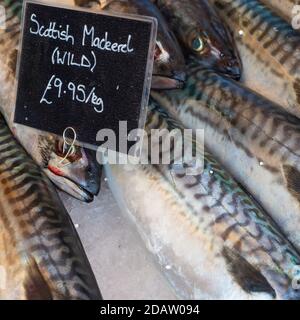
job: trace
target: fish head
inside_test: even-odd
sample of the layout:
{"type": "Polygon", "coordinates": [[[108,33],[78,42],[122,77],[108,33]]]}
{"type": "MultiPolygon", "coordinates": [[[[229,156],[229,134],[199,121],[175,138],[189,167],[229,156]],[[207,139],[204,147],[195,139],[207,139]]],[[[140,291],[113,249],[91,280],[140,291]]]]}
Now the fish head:
{"type": "Polygon", "coordinates": [[[67,155],[68,150],[64,150],[63,139],[54,135],[42,132],[23,126],[15,126],[12,131],[25,149],[40,166],[52,182],[61,190],[69,194],[79,200],[86,202],[91,202],[95,196],[99,193],[101,177],[101,166],[97,163],[95,152],[76,145],[72,151],[67,155]]]}
{"type": "Polygon", "coordinates": [[[106,1],[102,8],[103,10],[123,13],[140,15],[157,18],[158,26],[155,48],[152,82],[151,89],[173,89],[182,88],[184,84],[186,76],[185,67],[185,59],[179,44],[175,36],[169,27],[165,19],[156,6],[149,0],[112,0],[106,1]]]}
{"type": "Polygon", "coordinates": [[[184,48],[187,56],[193,55],[200,64],[215,71],[231,77],[236,80],[240,79],[242,70],[242,63],[232,35],[224,22],[212,6],[206,1],[195,1],[187,3],[187,1],[183,3],[178,2],[173,8],[172,15],[169,10],[163,9],[167,18],[180,42],[184,48]]]}
{"type": "Polygon", "coordinates": [[[177,41],[171,32],[166,30],[166,32],[158,32],[155,49],[152,82],[151,89],[177,89],[182,88],[185,82],[186,77],[185,68],[185,62],[183,54],[181,50],[177,41]]]}
{"type": "Polygon", "coordinates": [[[242,64],[231,35],[218,24],[214,23],[207,27],[197,27],[192,29],[185,38],[185,45],[189,52],[203,65],[232,78],[238,81],[241,77],[242,69],[242,64]]]}
{"type": "Polygon", "coordinates": [[[176,37],[158,8],[149,1],[145,2],[143,11],[141,14],[149,15],[154,17],[158,20],[158,25],[156,42],[154,60],[152,82],[152,89],[177,89],[183,87],[186,79],[186,72],[185,59],[181,48],[176,37]]]}
{"type": "Polygon", "coordinates": [[[54,143],[51,142],[52,146],[48,151],[43,153],[44,172],[57,187],[63,191],[80,200],[85,202],[89,202],[93,201],[94,196],[98,194],[100,189],[101,169],[100,164],[97,163],[96,158],[92,151],[79,146],[75,146],[69,156],[63,149],[63,142],[61,138],[56,138],[54,143]]]}

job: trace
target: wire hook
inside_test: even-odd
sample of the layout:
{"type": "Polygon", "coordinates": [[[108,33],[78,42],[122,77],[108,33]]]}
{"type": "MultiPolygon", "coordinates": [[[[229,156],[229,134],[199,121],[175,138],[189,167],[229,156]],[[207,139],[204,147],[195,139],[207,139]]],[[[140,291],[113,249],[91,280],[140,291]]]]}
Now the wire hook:
{"type": "Polygon", "coordinates": [[[63,153],[66,153],[63,159],[59,161],[59,164],[61,164],[71,155],[75,153],[75,143],[77,139],[77,135],[75,129],[72,127],[68,127],[64,130],[63,135],[63,153]],[[69,129],[70,130],[71,130],[73,134],[73,138],[70,144],[66,135],[69,129]],[[65,151],[67,150],[67,152],[65,151]],[[67,149],[68,148],[68,151],[67,149]]]}

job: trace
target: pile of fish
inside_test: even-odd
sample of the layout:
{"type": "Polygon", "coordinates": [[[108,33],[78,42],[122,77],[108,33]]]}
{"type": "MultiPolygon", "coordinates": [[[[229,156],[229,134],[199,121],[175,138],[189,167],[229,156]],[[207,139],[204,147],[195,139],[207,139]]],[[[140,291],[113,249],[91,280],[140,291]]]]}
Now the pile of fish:
{"type": "MultiPolygon", "coordinates": [[[[186,129],[205,129],[204,151],[191,134],[188,145],[203,162],[203,170],[192,175],[186,170],[189,164],[175,168],[176,158],[171,159],[170,164],[147,164],[105,165],[105,171],[111,188],[122,209],[135,223],[147,246],[156,258],[179,298],[194,299],[300,299],[300,236],[298,232],[300,221],[300,33],[292,28],[291,22],[297,1],[285,0],[109,0],[102,1],[75,0],[73,4],[99,10],[154,16],[158,21],[158,28],[152,85],[146,128],[150,139],[154,129],[182,132],[186,129]]],[[[66,159],[68,165],[61,165],[64,156],[63,143],[56,137],[13,124],[11,118],[14,108],[14,87],[20,27],[21,0],[0,0],[7,10],[6,30],[0,30],[0,108],[8,124],[0,117],[0,272],[5,271],[6,289],[0,292],[0,298],[33,299],[100,299],[101,295],[77,234],[68,215],[46,175],[60,188],[81,200],[90,201],[99,191],[101,170],[92,154],[82,148],[76,147],[76,152],[66,159]]],[[[143,150],[156,149],[174,154],[177,139],[167,150],[161,150],[165,137],[154,145],[144,140],[143,150]]]]}
{"type": "Polygon", "coordinates": [[[300,239],[298,231],[300,223],[300,195],[299,182],[300,128],[298,92],[300,57],[297,53],[300,34],[272,8],[254,0],[221,1],[165,0],[154,0],[177,37],[186,59],[186,83],[183,89],[153,91],[146,129],[181,128],[204,129],[205,139],[204,168],[202,174],[191,176],[183,170],[179,172],[168,165],[139,165],[107,166],[106,171],[116,198],[137,226],[151,252],[156,256],[166,276],[180,297],[187,299],[300,299],[299,280],[299,261],[300,239]],[[290,265],[280,265],[284,261],[289,261],[290,265]]]}

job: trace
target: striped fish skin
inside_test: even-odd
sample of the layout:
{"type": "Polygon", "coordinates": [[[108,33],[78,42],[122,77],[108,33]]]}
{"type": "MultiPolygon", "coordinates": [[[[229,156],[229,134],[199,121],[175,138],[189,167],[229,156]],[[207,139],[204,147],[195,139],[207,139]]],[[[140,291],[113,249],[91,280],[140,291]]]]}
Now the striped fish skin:
{"type": "Polygon", "coordinates": [[[279,106],[247,89],[241,84],[230,79],[202,69],[198,67],[193,68],[191,64],[188,74],[187,87],[183,90],[170,93],[153,94],[157,100],[175,116],[182,121],[184,125],[193,128],[201,128],[205,130],[206,144],[221,162],[251,193],[263,206],[267,212],[271,215],[293,244],[300,250],[300,190],[299,186],[300,176],[300,124],[298,118],[292,116],[283,110],[279,106]]]}
{"type": "Polygon", "coordinates": [[[61,189],[76,198],[83,201],[89,202],[93,200],[94,196],[98,194],[100,189],[100,181],[101,171],[98,164],[90,151],[77,146],[75,152],[64,161],[64,166],[61,165],[64,155],[62,151],[63,147],[62,139],[57,138],[53,135],[40,132],[27,127],[14,124],[12,119],[14,110],[15,96],[16,67],[20,33],[20,18],[23,1],[18,0],[1,0],[0,4],[6,8],[6,29],[0,29],[0,110],[5,116],[11,129],[20,142],[27,151],[42,168],[52,181],[61,189]]]}
{"type": "MultiPolygon", "coordinates": [[[[182,299],[299,299],[300,295],[291,285],[293,270],[300,264],[299,255],[281,234],[278,228],[260,207],[246,193],[219,164],[210,153],[205,152],[203,172],[194,176],[186,175],[184,170],[179,169],[171,173],[171,165],[116,165],[106,166],[106,170],[112,189],[120,204],[121,208],[131,216],[150,249],[157,257],[171,283],[182,299]]],[[[148,116],[146,128],[149,133],[151,129],[164,128],[171,129],[183,127],[172,119],[156,104],[152,102],[148,116]]],[[[198,148],[193,140],[194,147],[198,148]]]]}
{"type": "Polygon", "coordinates": [[[293,9],[295,6],[300,4],[300,1],[298,0],[261,0],[264,4],[273,10],[278,14],[284,18],[287,22],[291,23],[292,20],[295,15],[294,13],[293,15],[293,9]]]}
{"type": "Polygon", "coordinates": [[[239,55],[232,37],[229,31],[212,5],[206,0],[152,0],[165,16],[168,22],[181,43],[186,50],[187,54],[191,54],[195,56],[201,64],[214,69],[235,79],[240,79],[242,71],[242,67],[239,55]]]}
{"type": "Polygon", "coordinates": [[[300,33],[292,28],[291,24],[287,22],[257,0],[213,0],[218,11],[225,21],[230,27],[234,35],[243,64],[244,72],[243,82],[247,86],[275,102],[281,105],[292,114],[300,117],[300,33]]]}
{"type": "Polygon", "coordinates": [[[44,299],[102,299],[94,276],[80,241],[66,210],[60,200],[53,186],[40,168],[29,156],[14,138],[2,115],[0,121],[0,253],[0,266],[1,276],[0,299],[15,299],[19,300],[44,299]]]}
{"type": "Polygon", "coordinates": [[[180,47],[173,33],[170,29],[160,11],[152,4],[150,0],[102,0],[95,5],[95,1],[87,0],[75,0],[75,3],[81,6],[89,6],[94,10],[101,9],[105,11],[109,11],[128,14],[134,14],[155,17],[158,22],[158,29],[156,43],[156,48],[153,67],[153,72],[151,88],[154,89],[169,89],[180,88],[184,85],[185,77],[185,60],[180,47]]]}

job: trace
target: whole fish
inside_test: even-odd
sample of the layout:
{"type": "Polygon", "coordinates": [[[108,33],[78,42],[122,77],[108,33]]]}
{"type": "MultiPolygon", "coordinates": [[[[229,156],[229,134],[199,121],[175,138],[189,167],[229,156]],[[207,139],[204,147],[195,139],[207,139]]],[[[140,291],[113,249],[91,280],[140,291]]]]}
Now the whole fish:
{"type": "Polygon", "coordinates": [[[10,127],[23,146],[36,162],[44,168],[45,172],[49,177],[60,189],[81,200],[89,202],[93,200],[93,196],[99,194],[101,170],[92,152],[80,147],[76,146],[74,152],[64,159],[63,141],[51,134],[46,134],[21,125],[15,125],[13,122],[13,117],[15,98],[16,66],[20,34],[20,20],[19,18],[23,2],[14,0],[6,1],[1,0],[0,5],[4,6],[6,10],[6,26],[0,30],[0,110],[5,115],[10,127]]]}
{"type": "Polygon", "coordinates": [[[281,105],[294,115],[300,117],[300,33],[292,28],[291,24],[287,22],[257,0],[213,0],[217,9],[231,29],[234,34],[242,60],[244,69],[244,76],[243,80],[245,85],[281,105]]]}
{"type": "Polygon", "coordinates": [[[296,15],[298,13],[299,15],[300,11],[300,10],[297,10],[296,6],[300,4],[300,0],[261,0],[265,5],[269,7],[284,18],[284,19],[290,23],[291,23],[293,19],[296,15]]]}
{"type": "Polygon", "coordinates": [[[205,144],[237,180],[244,185],[274,219],[292,243],[300,250],[300,190],[299,186],[300,176],[300,124],[299,119],[284,111],[277,105],[230,79],[190,64],[186,89],[169,93],[153,94],[154,98],[188,127],[196,129],[205,129],[205,144]]]}
{"type": "Polygon", "coordinates": [[[0,116],[0,246],[0,299],[56,299],[102,299],[94,276],[76,231],[70,219],[53,186],[37,164],[33,161],[12,135],[3,117],[0,116]]]}
{"type": "Polygon", "coordinates": [[[75,3],[82,6],[89,6],[95,10],[99,8],[106,11],[110,11],[120,13],[134,14],[155,17],[158,22],[158,29],[155,52],[153,69],[152,86],[151,84],[152,89],[170,89],[179,88],[183,86],[185,78],[185,61],[180,47],[173,33],[170,29],[160,11],[152,4],[150,0],[111,0],[99,1],[98,4],[90,0],[75,0],[75,3]]]}
{"type": "Polygon", "coordinates": [[[204,65],[208,67],[237,79],[241,78],[242,67],[238,52],[232,37],[229,31],[212,5],[206,0],[153,0],[165,16],[180,41],[185,48],[188,54],[192,54],[204,65]]]}
{"type": "MultiPolygon", "coordinates": [[[[204,167],[202,172],[195,175],[187,175],[185,169],[177,167],[176,171],[172,171],[172,165],[163,164],[125,165],[106,165],[107,176],[112,189],[120,204],[121,209],[131,216],[150,249],[157,257],[173,287],[183,299],[300,299],[300,293],[297,289],[295,279],[299,271],[299,255],[281,234],[278,228],[261,208],[220,165],[207,150],[204,154],[204,167]]],[[[146,128],[150,137],[154,129],[183,130],[182,126],[169,117],[158,105],[152,103],[149,110],[146,128]]],[[[194,149],[199,149],[199,145],[194,140],[190,140],[194,149]]],[[[179,141],[175,140],[172,152],[179,141]]]]}

